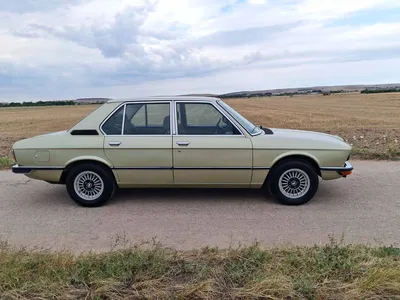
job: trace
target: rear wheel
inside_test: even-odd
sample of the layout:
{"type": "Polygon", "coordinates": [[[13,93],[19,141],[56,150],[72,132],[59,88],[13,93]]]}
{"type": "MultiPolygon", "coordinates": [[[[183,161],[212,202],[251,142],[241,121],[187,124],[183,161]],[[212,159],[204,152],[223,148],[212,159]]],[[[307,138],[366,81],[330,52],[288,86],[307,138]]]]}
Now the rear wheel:
{"type": "Polygon", "coordinates": [[[319,180],[318,175],[314,167],[306,161],[298,160],[288,160],[281,163],[272,169],[269,178],[270,191],[275,198],[283,204],[288,205],[301,205],[310,201],[314,196],[318,190],[319,180]]]}
{"type": "Polygon", "coordinates": [[[86,163],[74,167],[70,170],[66,180],[66,186],[68,193],[73,200],[81,206],[92,207],[100,206],[106,203],[114,194],[116,187],[114,179],[110,171],[101,166],[94,164],[86,163]]]}

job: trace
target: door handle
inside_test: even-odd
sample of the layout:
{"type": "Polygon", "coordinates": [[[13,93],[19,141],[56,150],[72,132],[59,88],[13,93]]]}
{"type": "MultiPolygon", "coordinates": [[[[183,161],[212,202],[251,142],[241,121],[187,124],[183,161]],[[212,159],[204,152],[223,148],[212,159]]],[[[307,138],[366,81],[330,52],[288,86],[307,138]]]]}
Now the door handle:
{"type": "Polygon", "coordinates": [[[191,143],[186,141],[187,142],[183,142],[185,141],[179,142],[179,141],[175,143],[179,146],[187,146],[191,143]]]}
{"type": "Polygon", "coordinates": [[[108,143],[110,146],[116,147],[120,145],[122,143],[118,141],[113,141],[108,143]]]}

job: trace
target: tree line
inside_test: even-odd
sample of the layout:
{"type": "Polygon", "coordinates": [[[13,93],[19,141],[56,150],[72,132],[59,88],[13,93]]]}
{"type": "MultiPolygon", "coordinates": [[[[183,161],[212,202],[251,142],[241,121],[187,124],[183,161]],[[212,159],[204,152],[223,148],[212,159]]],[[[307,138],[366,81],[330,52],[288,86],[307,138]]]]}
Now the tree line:
{"type": "Polygon", "coordinates": [[[385,88],[381,89],[366,89],[361,91],[361,94],[365,94],[378,93],[387,93],[396,92],[400,92],[400,88],[385,88]]]}
{"type": "Polygon", "coordinates": [[[40,106],[60,106],[73,105],[77,105],[78,103],[72,100],[68,100],[64,101],[47,101],[27,102],[14,102],[4,103],[0,103],[0,107],[21,107],[40,106]]]}

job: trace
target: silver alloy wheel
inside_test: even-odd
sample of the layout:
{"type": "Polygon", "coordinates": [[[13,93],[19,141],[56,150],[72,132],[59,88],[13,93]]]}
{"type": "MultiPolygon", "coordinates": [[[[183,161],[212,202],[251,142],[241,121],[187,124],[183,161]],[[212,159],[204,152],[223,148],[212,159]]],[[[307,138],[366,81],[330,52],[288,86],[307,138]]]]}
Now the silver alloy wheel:
{"type": "Polygon", "coordinates": [[[95,200],[101,196],[104,190],[104,183],[101,177],[97,173],[90,171],[84,171],[79,174],[75,177],[74,184],[74,189],[77,195],[81,198],[87,201],[91,201],[95,200]]]}
{"type": "Polygon", "coordinates": [[[309,191],[310,187],[310,179],[307,173],[300,169],[289,169],[282,174],[279,179],[278,183],[280,192],[286,197],[292,199],[297,199],[305,195],[309,191]]]}

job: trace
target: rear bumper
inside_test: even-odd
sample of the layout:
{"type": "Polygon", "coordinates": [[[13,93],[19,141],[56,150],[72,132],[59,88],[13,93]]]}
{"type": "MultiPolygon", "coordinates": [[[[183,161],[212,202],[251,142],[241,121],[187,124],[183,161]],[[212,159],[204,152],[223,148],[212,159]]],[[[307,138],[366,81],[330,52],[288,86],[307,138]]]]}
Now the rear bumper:
{"type": "Polygon", "coordinates": [[[33,171],[61,171],[65,169],[62,167],[58,167],[34,166],[20,166],[17,164],[13,166],[12,167],[12,172],[18,174],[28,174],[32,172],[33,171]]]}
{"type": "Polygon", "coordinates": [[[17,165],[13,165],[15,166],[12,166],[12,172],[18,174],[29,174],[32,170],[32,168],[30,167],[25,167],[17,165]]]}

